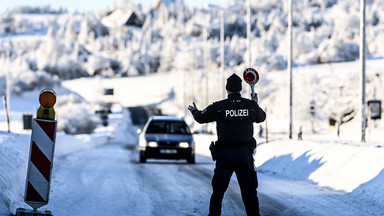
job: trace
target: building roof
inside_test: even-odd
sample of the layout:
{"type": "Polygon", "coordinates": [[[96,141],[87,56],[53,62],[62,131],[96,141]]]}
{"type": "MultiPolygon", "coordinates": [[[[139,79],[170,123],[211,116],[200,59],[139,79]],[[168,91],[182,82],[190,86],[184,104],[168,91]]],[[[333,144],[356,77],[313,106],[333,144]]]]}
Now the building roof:
{"type": "Polygon", "coordinates": [[[136,20],[131,20],[134,19],[138,19],[136,15],[133,10],[125,10],[117,9],[110,14],[102,19],[102,24],[110,28],[117,28],[126,25],[133,24],[131,25],[136,25],[138,24],[136,20]]]}

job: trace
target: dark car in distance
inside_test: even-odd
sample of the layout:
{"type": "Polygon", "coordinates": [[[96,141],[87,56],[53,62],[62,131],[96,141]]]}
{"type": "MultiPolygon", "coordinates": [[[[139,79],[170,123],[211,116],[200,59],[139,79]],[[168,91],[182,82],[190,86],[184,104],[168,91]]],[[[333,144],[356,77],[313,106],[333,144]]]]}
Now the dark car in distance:
{"type": "Polygon", "coordinates": [[[145,163],[148,158],[159,159],[186,159],[188,163],[195,164],[195,143],[191,132],[188,126],[183,119],[175,116],[151,116],[145,125],[140,135],[139,144],[140,163],[145,163]]]}

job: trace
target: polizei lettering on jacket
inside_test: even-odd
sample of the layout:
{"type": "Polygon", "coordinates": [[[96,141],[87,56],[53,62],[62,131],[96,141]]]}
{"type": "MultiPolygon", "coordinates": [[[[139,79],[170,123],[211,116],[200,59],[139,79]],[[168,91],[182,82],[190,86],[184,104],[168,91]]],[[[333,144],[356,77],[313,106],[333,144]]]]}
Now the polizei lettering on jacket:
{"type": "Polygon", "coordinates": [[[234,110],[225,110],[225,116],[228,117],[228,116],[231,117],[241,117],[248,116],[249,114],[249,113],[248,109],[236,109],[234,110]]]}

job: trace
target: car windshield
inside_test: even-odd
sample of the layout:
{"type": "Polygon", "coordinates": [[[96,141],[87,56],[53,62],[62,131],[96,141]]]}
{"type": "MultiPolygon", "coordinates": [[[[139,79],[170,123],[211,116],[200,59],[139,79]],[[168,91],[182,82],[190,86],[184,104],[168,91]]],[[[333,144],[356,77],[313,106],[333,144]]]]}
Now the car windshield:
{"type": "Polygon", "coordinates": [[[146,131],[147,134],[164,133],[167,134],[191,134],[191,133],[188,126],[184,123],[186,122],[174,121],[152,121],[148,126],[148,127],[146,131]]]}

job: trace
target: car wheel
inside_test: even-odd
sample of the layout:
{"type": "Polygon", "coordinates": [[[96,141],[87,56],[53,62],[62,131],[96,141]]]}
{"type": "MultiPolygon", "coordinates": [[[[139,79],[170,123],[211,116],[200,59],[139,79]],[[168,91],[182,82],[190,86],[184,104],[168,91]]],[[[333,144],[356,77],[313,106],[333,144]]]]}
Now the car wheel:
{"type": "Polygon", "coordinates": [[[146,163],[146,158],[144,153],[146,153],[144,151],[140,151],[140,163],[146,163]]]}
{"type": "Polygon", "coordinates": [[[187,163],[191,164],[195,164],[195,154],[193,154],[189,157],[191,158],[187,158],[187,163]]]}

